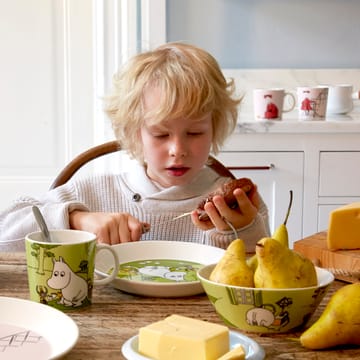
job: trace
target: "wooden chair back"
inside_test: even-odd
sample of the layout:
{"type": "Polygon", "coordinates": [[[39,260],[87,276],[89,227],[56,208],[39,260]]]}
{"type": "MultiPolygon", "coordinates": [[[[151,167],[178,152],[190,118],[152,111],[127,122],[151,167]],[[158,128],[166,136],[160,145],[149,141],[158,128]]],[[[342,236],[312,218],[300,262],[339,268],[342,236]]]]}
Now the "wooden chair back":
{"type": "MultiPolygon", "coordinates": [[[[52,189],[64,184],[81,168],[90,161],[100,157],[104,155],[112,153],[121,150],[120,144],[116,141],[110,141],[105,143],[95,146],[85,151],[77,156],[64,167],[57,176],[49,188],[52,189]]],[[[219,160],[210,155],[208,165],[211,168],[221,176],[228,177],[234,179],[235,177],[230,170],[223,165],[219,160]]]]}

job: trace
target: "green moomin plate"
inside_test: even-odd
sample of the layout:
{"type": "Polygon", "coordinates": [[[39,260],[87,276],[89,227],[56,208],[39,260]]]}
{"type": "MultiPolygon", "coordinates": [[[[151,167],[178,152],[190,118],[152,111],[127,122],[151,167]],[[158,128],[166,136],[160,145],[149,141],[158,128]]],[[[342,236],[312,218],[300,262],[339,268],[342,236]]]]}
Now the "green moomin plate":
{"type": "Polygon", "coordinates": [[[198,281],[197,272],[203,265],[203,264],[182,260],[156,259],[152,260],[142,260],[129,262],[119,265],[118,278],[136,281],[146,281],[162,283],[174,283],[198,281]]]}
{"type": "MultiPolygon", "coordinates": [[[[120,264],[118,271],[118,276],[110,283],[115,287],[123,291],[138,295],[158,297],[176,297],[197,295],[204,292],[201,284],[197,277],[197,271],[203,266],[211,263],[218,262],[224,253],[224,250],[219,248],[190,242],[168,241],[143,241],[119,244],[113,246],[118,255],[120,264]]],[[[107,252],[100,252],[96,258],[96,273],[101,277],[105,277],[112,270],[109,265],[111,261],[107,252]]]]}

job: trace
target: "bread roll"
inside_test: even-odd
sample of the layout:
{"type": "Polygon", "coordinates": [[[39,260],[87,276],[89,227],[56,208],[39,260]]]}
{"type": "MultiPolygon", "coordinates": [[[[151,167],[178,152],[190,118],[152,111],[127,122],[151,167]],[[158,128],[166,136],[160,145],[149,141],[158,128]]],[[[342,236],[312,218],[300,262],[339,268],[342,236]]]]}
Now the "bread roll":
{"type": "Polygon", "coordinates": [[[204,221],[208,219],[207,215],[204,211],[204,207],[206,203],[212,201],[213,197],[217,195],[223,196],[225,201],[230,208],[236,208],[238,205],[237,201],[232,192],[237,188],[241,188],[244,192],[248,194],[252,190],[254,186],[253,182],[248,178],[241,178],[239,179],[233,179],[223,184],[217,189],[213,192],[209,193],[207,197],[199,203],[197,209],[199,213],[199,218],[204,221]]]}

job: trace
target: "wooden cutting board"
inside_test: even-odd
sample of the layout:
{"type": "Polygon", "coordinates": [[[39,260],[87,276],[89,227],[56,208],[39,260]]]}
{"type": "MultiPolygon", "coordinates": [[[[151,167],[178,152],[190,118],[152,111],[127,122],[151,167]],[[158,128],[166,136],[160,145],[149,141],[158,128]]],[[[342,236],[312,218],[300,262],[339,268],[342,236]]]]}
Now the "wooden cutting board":
{"type": "Polygon", "coordinates": [[[335,278],[349,282],[360,282],[360,250],[342,250],[332,251],[327,248],[326,238],[327,234],[326,232],[320,232],[298,241],[294,242],[294,250],[302,254],[314,262],[314,264],[320,267],[329,269],[334,274],[335,278]]]}

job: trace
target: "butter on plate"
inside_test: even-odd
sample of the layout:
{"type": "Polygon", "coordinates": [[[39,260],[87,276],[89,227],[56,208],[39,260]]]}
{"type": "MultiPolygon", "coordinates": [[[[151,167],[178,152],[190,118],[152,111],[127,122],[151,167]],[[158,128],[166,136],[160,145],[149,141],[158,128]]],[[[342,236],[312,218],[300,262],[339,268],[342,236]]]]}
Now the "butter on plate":
{"type": "Polygon", "coordinates": [[[238,345],[238,346],[228,352],[224,355],[219,358],[218,360],[245,360],[246,355],[245,352],[244,347],[243,349],[242,345],[238,345]]]}
{"type": "Polygon", "coordinates": [[[207,360],[217,360],[222,356],[229,352],[229,329],[225,326],[183,316],[174,314],[164,319],[141,328],[139,331],[139,353],[156,360],[182,360],[186,359],[207,360]]]}

